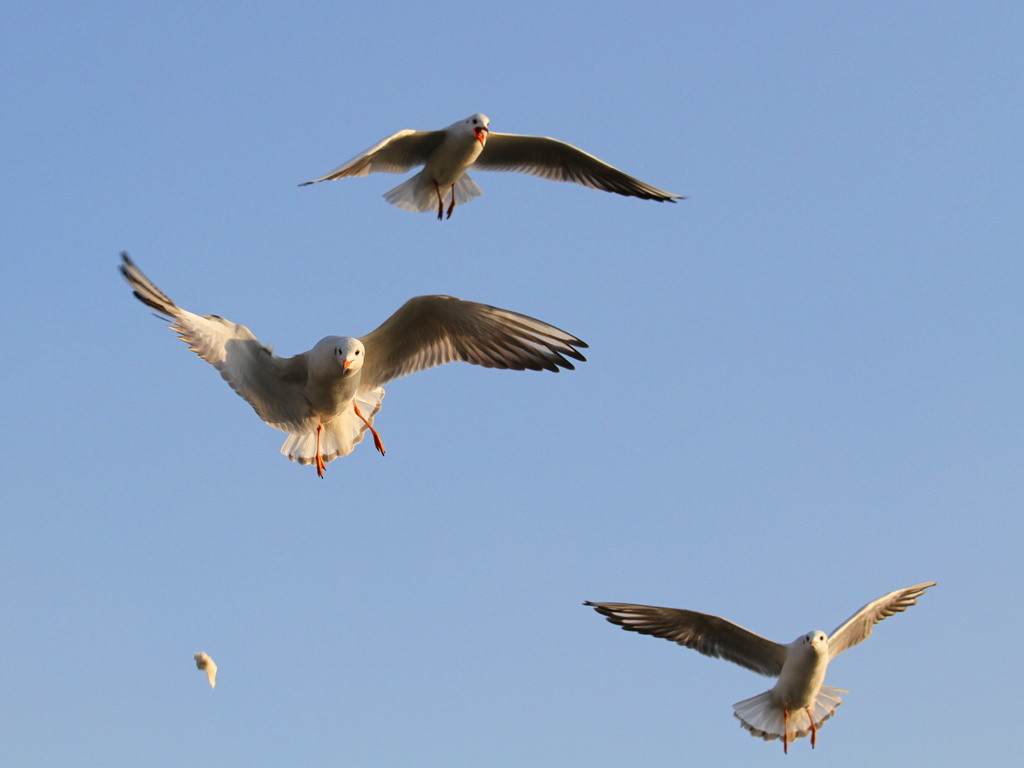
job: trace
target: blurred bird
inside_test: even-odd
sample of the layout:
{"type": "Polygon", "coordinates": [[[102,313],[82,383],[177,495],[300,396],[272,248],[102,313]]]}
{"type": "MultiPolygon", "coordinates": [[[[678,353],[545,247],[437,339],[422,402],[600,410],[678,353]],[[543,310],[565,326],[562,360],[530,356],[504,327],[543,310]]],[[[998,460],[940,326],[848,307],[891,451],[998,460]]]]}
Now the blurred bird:
{"type": "Polygon", "coordinates": [[[216,682],[217,666],[209,655],[204,652],[193,654],[198,669],[206,671],[210,683],[211,689],[215,688],[216,682]]]}
{"type": "Polygon", "coordinates": [[[482,191],[466,172],[470,167],[486,171],[513,171],[557,181],[568,181],[595,189],[652,200],[674,202],[682,197],[656,188],[624,173],[576,147],[552,138],[490,132],[488,117],[478,113],[444,129],[432,131],[402,130],[384,139],[323,177],[299,185],[354,176],[364,176],[372,172],[403,173],[423,164],[424,170],[383,195],[388,202],[404,210],[418,212],[437,210],[438,220],[442,219],[445,202],[450,199],[446,214],[450,218],[457,201],[463,204],[481,195],[482,191]]]}
{"type": "Polygon", "coordinates": [[[575,369],[566,357],[586,361],[577,348],[587,348],[583,341],[544,322],[514,312],[446,296],[421,296],[409,300],[374,332],[360,338],[329,336],[322,339],[310,350],[290,358],[278,357],[246,328],[215,315],[198,316],[177,306],[140,271],[126,253],[122,253],[121,271],[139,300],[173,321],[171,327],[199,356],[216,367],[231,387],[272,427],[290,433],[280,452],[302,465],[314,463],[321,478],[327,462],[349,453],[369,428],[378,451],[384,455],[383,443],[372,425],[384,395],[383,385],[395,378],[453,361],[463,361],[490,368],[521,370],[575,369]]]}
{"type": "Polygon", "coordinates": [[[828,636],[820,631],[809,632],[787,645],[778,644],[717,616],[685,610],[619,603],[585,603],[624,629],[670,640],[708,656],[726,659],[762,675],[779,678],[775,686],[768,691],[734,704],[734,714],[751,734],[769,741],[781,737],[787,754],[789,741],[810,735],[812,749],[815,745],[817,728],[832,715],[842,701],[838,694],[849,691],[822,686],[829,662],[843,651],[866,640],[876,623],[915,604],[918,597],[936,582],[928,582],[892,592],[864,606],[828,636]]]}

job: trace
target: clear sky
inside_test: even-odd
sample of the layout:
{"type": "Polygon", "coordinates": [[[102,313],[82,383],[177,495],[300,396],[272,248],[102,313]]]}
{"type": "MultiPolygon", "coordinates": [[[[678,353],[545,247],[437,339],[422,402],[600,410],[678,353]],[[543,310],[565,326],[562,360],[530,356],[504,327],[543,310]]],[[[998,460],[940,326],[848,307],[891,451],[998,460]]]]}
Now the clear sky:
{"type": "Polygon", "coordinates": [[[851,691],[817,741],[795,743],[785,765],[1009,765],[1019,760],[1022,515],[1024,504],[1024,140],[1024,5],[1014,3],[355,3],[43,3],[8,6],[0,52],[0,297],[6,322],[0,524],[0,764],[7,766],[464,766],[783,765],[782,746],[750,738],[732,717],[731,704],[769,688],[771,681],[664,641],[623,632],[580,604],[585,600],[637,602],[717,613],[778,641],[835,627],[869,599],[927,579],[939,585],[833,664],[825,683],[851,691]],[[588,341],[588,362],[563,373],[510,373],[456,364],[390,383],[377,424],[389,453],[382,459],[366,440],[319,478],[278,454],[283,439],[133,297],[115,269],[122,249],[183,308],[240,321],[284,356],[308,349],[325,334],[365,335],[414,294],[446,293],[527,313],[588,341]],[[512,174],[474,173],[485,194],[444,221],[390,207],[380,196],[405,177],[379,175],[298,188],[399,128],[438,129],[479,110],[497,131],[560,137],[652,184],[689,198],[670,206],[512,174]],[[221,668],[215,692],[193,665],[192,653],[206,650],[221,668]]]}

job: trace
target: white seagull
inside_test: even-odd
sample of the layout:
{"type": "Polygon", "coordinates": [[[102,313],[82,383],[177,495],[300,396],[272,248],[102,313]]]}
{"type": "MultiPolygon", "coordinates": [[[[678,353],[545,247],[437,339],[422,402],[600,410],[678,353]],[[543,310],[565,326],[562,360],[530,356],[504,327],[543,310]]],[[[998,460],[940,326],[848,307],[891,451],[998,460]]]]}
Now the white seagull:
{"type": "Polygon", "coordinates": [[[215,688],[216,682],[217,666],[209,655],[204,652],[200,652],[193,655],[198,669],[206,671],[211,688],[215,688]]]}
{"type": "Polygon", "coordinates": [[[423,164],[424,170],[383,195],[388,202],[404,210],[418,213],[437,209],[438,219],[442,218],[445,202],[450,198],[446,215],[450,217],[457,201],[463,204],[481,195],[482,191],[466,172],[470,167],[486,171],[510,171],[524,173],[556,181],[569,181],[595,189],[652,200],[674,202],[682,196],[663,191],[632,177],[577,148],[553,138],[489,132],[489,118],[478,113],[444,129],[432,131],[402,130],[384,139],[324,176],[299,186],[353,176],[365,176],[372,172],[403,173],[423,164]]]}
{"type": "Polygon", "coordinates": [[[542,321],[503,309],[446,296],[420,296],[409,300],[376,330],[360,338],[329,336],[322,339],[310,350],[290,358],[278,357],[246,328],[215,315],[198,316],[177,306],[140,271],[126,253],[122,253],[121,271],[138,299],[174,322],[169,327],[197,354],[218,369],[230,386],[251,405],[264,422],[289,434],[280,452],[300,464],[314,463],[321,478],[327,462],[349,453],[369,428],[378,451],[384,455],[384,446],[372,425],[384,395],[383,385],[396,378],[456,360],[491,368],[521,370],[575,369],[566,357],[586,361],[577,348],[587,348],[583,341],[542,321]]]}
{"type": "Polygon", "coordinates": [[[866,640],[876,623],[915,604],[918,597],[936,582],[928,582],[892,592],[864,606],[828,636],[822,631],[809,632],[787,645],[776,643],[717,616],[686,610],[620,603],[585,603],[624,629],[667,639],[711,657],[726,659],[762,675],[779,678],[775,686],[768,691],[733,705],[735,715],[752,735],[768,741],[781,737],[787,754],[789,741],[810,735],[812,749],[815,745],[817,728],[832,715],[842,701],[838,694],[849,691],[822,686],[829,662],[843,651],[866,640]]]}

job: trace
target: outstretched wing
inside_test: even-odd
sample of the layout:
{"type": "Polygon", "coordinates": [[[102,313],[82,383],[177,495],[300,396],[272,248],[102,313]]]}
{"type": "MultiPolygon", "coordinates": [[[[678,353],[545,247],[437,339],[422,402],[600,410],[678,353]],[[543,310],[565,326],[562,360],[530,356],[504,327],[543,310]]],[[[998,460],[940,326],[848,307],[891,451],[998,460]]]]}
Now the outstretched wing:
{"type": "Polygon", "coordinates": [[[832,632],[829,638],[829,658],[833,659],[845,650],[862,642],[871,635],[873,626],[882,620],[899,612],[905,611],[907,607],[916,604],[916,598],[922,595],[927,588],[935,586],[936,582],[928,582],[892,592],[864,606],[841,625],[832,632]]]}
{"type": "Polygon", "coordinates": [[[624,629],[670,640],[707,656],[725,659],[765,676],[776,677],[780,674],[787,655],[785,646],[767,639],[720,617],[687,610],[630,604],[610,603],[594,603],[589,601],[584,603],[624,629]]]}
{"type": "Polygon", "coordinates": [[[574,369],[566,357],[581,361],[586,359],[576,348],[587,348],[586,344],[574,336],[544,322],[507,310],[446,296],[420,296],[409,300],[379,328],[361,339],[366,349],[366,360],[362,369],[361,390],[382,385],[395,378],[454,361],[461,361],[492,368],[519,370],[548,370],[557,372],[561,368],[574,369]]]}
{"type": "Polygon", "coordinates": [[[171,327],[190,348],[217,369],[232,388],[250,404],[264,421],[283,431],[301,424],[310,414],[310,404],[302,391],[308,377],[305,354],[286,359],[274,355],[271,349],[262,344],[245,326],[233,323],[215,315],[199,316],[180,308],[143,274],[126,253],[122,253],[121,271],[140,301],[173,321],[171,327]]]}
{"type": "Polygon", "coordinates": [[[652,200],[673,202],[681,196],[658,189],[619,170],[591,155],[567,143],[546,137],[489,132],[484,148],[472,167],[488,171],[506,171],[524,173],[555,181],[572,182],[595,189],[652,200]]]}
{"type": "Polygon", "coordinates": [[[417,131],[410,129],[405,129],[390,136],[351,159],[325,176],[299,185],[304,186],[321,181],[350,177],[365,176],[373,172],[402,173],[425,163],[429,155],[443,140],[445,134],[444,130],[432,131],[417,131]]]}

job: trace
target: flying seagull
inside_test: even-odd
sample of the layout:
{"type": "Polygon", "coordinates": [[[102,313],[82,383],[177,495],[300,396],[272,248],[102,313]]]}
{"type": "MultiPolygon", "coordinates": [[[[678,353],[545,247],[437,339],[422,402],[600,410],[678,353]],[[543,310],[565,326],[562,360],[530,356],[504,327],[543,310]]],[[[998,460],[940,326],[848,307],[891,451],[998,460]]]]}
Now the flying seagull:
{"type": "Polygon", "coordinates": [[[211,689],[215,688],[216,682],[217,666],[209,655],[204,652],[193,654],[198,669],[206,671],[210,683],[211,689]]]}
{"type": "Polygon", "coordinates": [[[674,202],[682,196],[663,191],[624,173],[593,156],[567,143],[546,137],[489,132],[489,120],[484,114],[477,113],[446,128],[432,131],[402,130],[384,139],[324,176],[299,186],[353,176],[364,176],[374,172],[404,173],[422,164],[423,170],[383,195],[388,202],[404,210],[418,212],[437,210],[438,220],[442,218],[446,201],[450,199],[446,213],[449,219],[457,202],[466,203],[483,193],[466,172],[470,167],[486,171],[508,171],[524,173],[555,181],[569,181],[595,189],[652,200],[674,202]]]}
{"type": "Polygon", "coordinates": [[[670,640],[708,656],[725,659],[765,676],[778,678],[776,685],[768,691],[733,705],[735,715],[752,735],[768,741],[781,737],[787,754],[789,741],[810,735],[812,749],[815,745],[817,728],[832,715],[842,701],[838,694],[849,692],[822,685],[829,662],[847,649],[864,641],[878,622],[915,604],[918,597],[936,582],[928,582],[892,592],[864,606],[827,636],[822,631],[812,631],[785,645],[771,641],[720,617],[686,610],[620,603],[585,603],[624,629],[670,640]]]}
{"type": "Polygon", "coordinates": [[[141,272],[126,253],[122,253],[121,271],[139,300],[174,322],[169,326],[194,352],[218,369],[230,386],[249,403],[266,423],[289,434],[280,452],[301,464],[315,463],[320,478],[327,462],[350,453],[368,428],[381,455],[385,449],[373,424],[384,394],[383,385],[395,378],[454,361],[463,361],[490,368],[521,370],[575,369],[567,358],[586,361],[578,349],[588,346],[578,338],[544,322],[510,311],[446,296],[421,296],[410,299],[376,330],[362,337],[325,336],[311,350],[289,358],[278,357],[246,328],[215,315],[198,316],[177,306],[141,272]]]}

